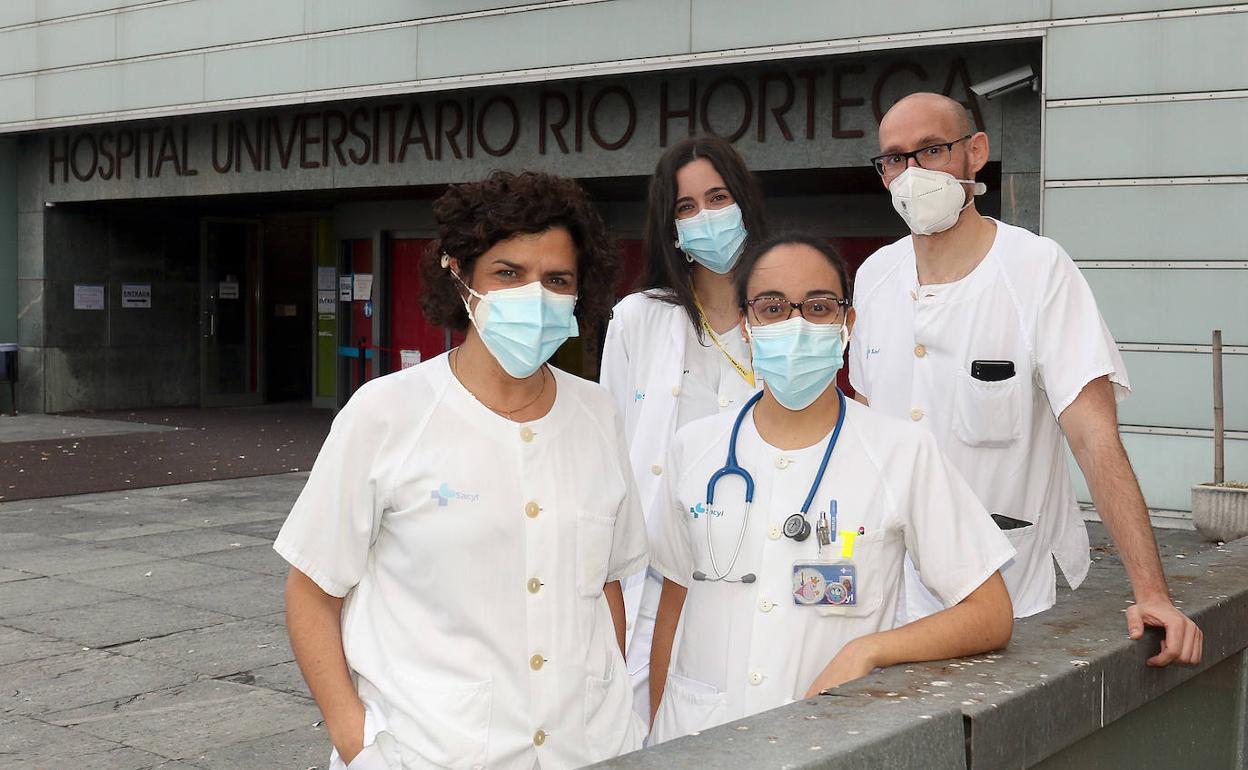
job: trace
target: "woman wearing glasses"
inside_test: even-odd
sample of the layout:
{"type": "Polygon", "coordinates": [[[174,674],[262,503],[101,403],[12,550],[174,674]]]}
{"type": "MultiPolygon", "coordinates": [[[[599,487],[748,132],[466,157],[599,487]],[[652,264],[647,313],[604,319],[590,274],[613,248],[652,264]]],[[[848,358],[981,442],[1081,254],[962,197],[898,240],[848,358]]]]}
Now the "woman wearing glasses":
{"type": "Polygon", "coordinates": [[[756,371],[766,387],[737,412],[702,419],[683,428],[672,443],[657,526],[651,525],[651,563],[664,578],[651,656],[653,742],[660,742],[791,702],[894,664],[975,654],[1006,645],[1013,627],[1010,600],[997,570],[1014,551],[927,433],[845,398],[834,383],[854,319],[845,263],[817,239],[800,236],[771,239],[750,250],[737,265],[736,289],[756,371]],[[927,587],[940,597],[947,609],[908,626],[894,628],[906,553],[920,565],[927,587]]]}
{"type": "MultiPolygon", "coordinates": [[[[761,191],[739,154],[725,139],[702,135],[680,141],[663,155],[651,180],[645,236],[648,261],[644,290],[621,300],[606,333],[600,381],[611,392],[624,419],[625,434],[643,509],[649,521],[665,470],[663,461],[676,428],[698,418],[735,410],[758,389],[746,345],[738,327],[738,312],[732,280],[735,264],[748,243],[766,236],[761,191]]],[[[628,659],[638,713],[648,715],[649,643],[662,580],[654,572],[639,574],[624,583],[630,637],[628,659]]]]}

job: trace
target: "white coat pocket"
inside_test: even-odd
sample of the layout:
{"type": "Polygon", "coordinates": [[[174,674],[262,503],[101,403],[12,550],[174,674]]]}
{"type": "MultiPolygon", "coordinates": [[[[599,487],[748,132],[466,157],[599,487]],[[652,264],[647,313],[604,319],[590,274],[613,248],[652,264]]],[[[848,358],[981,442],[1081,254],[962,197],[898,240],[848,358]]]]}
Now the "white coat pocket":
{"type": "Polygon", "coordinates": [[[363,748],[346,767],[349,770],[392,770],[387,762],[376,744],[371,744],[363,748]]]}
{"type": "Polygon", "coordinates": [[[616,520],[614,516],[605,516],[588,513],[580,513],[577,522],[577,556],[576,571],[578,588],[583,596],[595,598],[602,593],[609,567],[616,520]]]}
{"type": "Polygon", "coordinates": [[[900,550],[905,548],[900,536],[894,531],[882,530],[857,537],[854,544],[853,559],[856,575],[856,604],[852,606],[817,605],[812,609],[821,616],[862,617],[871,615],[878,610],[883,600],[885,586],[881,584],[887,574],[896,574],[891,564],[901,558],[900,550]]]}
{"type": "Polygon", "coordinates": [[[1021,436],[1020,377],[1016,375],[1006,380],[989,382],[974,379],[965,369],[958,371],[954,397],[953,432],[966,445],[976,447],[1007,447],[1021,436]]]}
{"type": "Polygon", "coordinates": [[[611,668],[603,678],[592,674],[586,677],[584,728],[591,762],[602,761],[640,748],[646,732],[644,724],[633,709],[631,684],[629,678],[617,672],[623,672],[623,661],[613,659],[611,668]]]}
{"type": "Polygon", "coordinates": [[[708,684],[669,672],[661,704],[652,729],[652,742],[656,744],[716,726],[727,721],[727,694],[708,684]]]}
{"type": "Polygon", "coordinates": [[[400,752],[404,768],[448,768],[452,770],[471,770],[485,765],[488,745],[492,681],[461,683],[436,680],[395,669],[395,677],[405,697],[390,710],[389,717],[394,727],[394,735],[401,738],[400,752]]]}
{"type": "Polygon", "coordinates": [[[1043,551],[1043,543],[1039,542],[1038,525],[1033,525],[1001,531],[1016,552],[1015,556],[1002,567],[1000,571],[1016,609],[1030,615],[1025,608],[1050,606],[1054,599],[1054,582],[1050,557],[1038,555],[1037,550],[1043,551]]]}

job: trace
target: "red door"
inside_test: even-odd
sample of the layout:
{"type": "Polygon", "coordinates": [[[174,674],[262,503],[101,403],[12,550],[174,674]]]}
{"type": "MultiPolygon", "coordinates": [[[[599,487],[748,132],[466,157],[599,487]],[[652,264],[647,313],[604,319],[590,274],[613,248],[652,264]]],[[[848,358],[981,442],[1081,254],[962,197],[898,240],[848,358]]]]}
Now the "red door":
{"type": "MultiPolygon", "coordinates": [[[[870,255],[883,246],[895,241],[896,237],[838,237],[827,239],[830,244],[848,263],[851,279],[855,276],[858,268],[870,255]]],[[[848,396],[853,396],[855,392],[849,383],[848,358],[838,375],[838,383],[844,393],[848,396]]]]}
{"type": "Polygon", "coordinates": [[[638,239],[621,239],[617,242],[622,261],[622,268],[616,290],[616,296],[621,299],[625,296],[636,291],[640,288],[640,282],[645,270],[646,257],[643,241],[638,239]]]}
{"type": "MultiPolygon", "coordinates": [[[[421,283],[419,268],[420,261],[430,243],[430,239],[396,238],[389,241],[389,342],[390,370],[395,372],[401,368],[401,350],[418,351],[423,362],[447,350],[445,329],[426,320],[420,305],[421,283]]],[[[463,332],[451,332],[451,348],[463,341],[463,332]]]]}

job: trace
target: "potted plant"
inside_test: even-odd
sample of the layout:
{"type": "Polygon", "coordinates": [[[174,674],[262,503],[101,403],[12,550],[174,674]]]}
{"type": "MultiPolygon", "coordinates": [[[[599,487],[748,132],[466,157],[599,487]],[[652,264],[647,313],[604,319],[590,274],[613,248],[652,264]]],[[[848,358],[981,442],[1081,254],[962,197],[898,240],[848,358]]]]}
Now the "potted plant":
{"type": "Polygon", "coordinates": [[[1212,482],[1192,486],[1192,516],[1195,527],[1207,539],[1225,542],[1248,535],[1248,484],[1224,479],[1224,422],[1223,399],[1222,349],[1221,330],[1214,330],[1212,348],[1213,370],[1214,441],[1214,477],[1212,482]]]}

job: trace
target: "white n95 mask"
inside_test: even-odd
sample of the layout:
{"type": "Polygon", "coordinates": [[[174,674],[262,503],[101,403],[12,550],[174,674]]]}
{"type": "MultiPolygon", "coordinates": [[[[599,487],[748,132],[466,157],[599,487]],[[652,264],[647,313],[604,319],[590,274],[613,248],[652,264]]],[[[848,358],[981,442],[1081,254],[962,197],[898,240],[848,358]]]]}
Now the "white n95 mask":
{"type": "Polygon", "coordinates": [[[470,294],[479,300],[474,311],[465,297],[464,302],[470,319],[488,350],[511,377],[519,379],[527,378],[536,372],[568,338],[578,336],[579,330],[574,313],[576,297],[556,293],[535,282],[512,288],[494,290],[481,294],[470,288],[452,271],[453,275],[470,294]]]}
{"type": "Polygon", "coordinates": [[[975,181],[958,179],[946,172],[910,166],[888,185],[893,205],[915,235],[929,235],[947,230],[956,223],[961,212],[973,203],[973,198],[966,195],[963,184],[974,184],[973,195],[981,195],[987,190],[986,185],[975,181]]]}

